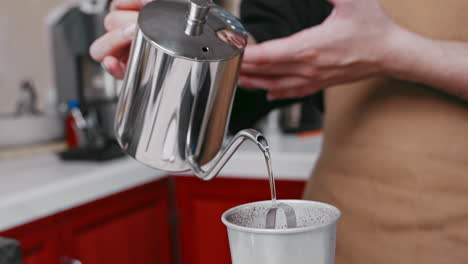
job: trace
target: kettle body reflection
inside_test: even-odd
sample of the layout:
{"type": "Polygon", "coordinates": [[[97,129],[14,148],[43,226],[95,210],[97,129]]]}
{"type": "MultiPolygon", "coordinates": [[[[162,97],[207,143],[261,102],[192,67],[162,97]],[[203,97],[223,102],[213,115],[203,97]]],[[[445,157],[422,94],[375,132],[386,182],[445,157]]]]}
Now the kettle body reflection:
{"type": "Polygon", "coordinates": [[[234,16],[207,0],[191,0],[186,3],[175,2],[167,0],[158,0],[148,4],[140,11],[137,30],[119,100],[115,121],[116,136],[121,146],[127,153],[148,166],[169,172],[178,172],[191,171],[199,177],[208,180],[214,177],[237,149],[246,140],[252,140],[263,149],[268,148],[266,141],[258,131],[250,129],[239,132],[223,150],[223,144],[226,133],[243,53],[247,40],[247,33],[234,16]]]}

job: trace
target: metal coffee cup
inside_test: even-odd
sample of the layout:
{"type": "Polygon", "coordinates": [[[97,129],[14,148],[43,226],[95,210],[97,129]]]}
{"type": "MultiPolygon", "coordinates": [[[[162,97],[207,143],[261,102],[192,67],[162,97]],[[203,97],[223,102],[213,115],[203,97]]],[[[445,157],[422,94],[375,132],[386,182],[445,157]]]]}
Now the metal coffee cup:
{"type": "Polygon", "coordinates": [[[222,216],[223,223],[227,226],[231,256],[233,264],[256,264],[260,263],[277,264],[334,264],[336,237],[336,226],[341,214],[337,208],[324,203],[301,200],[280,200],[279,203],[284,203],[292,207],[295,211],[297,219],[297,228],[286,228],[286,218],[278,214],[277,229],[265,229],[265,213],[272,206],[272,201],[264,201],[241,205],[226,211],[222,216]]]}

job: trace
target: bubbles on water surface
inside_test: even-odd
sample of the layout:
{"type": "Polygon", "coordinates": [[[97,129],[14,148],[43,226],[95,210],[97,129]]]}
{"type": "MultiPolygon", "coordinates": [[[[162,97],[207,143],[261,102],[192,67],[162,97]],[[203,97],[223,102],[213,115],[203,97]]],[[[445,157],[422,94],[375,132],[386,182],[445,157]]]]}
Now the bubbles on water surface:
{"type": "MultiPolygon", "coordinates": [[[[322,205],[299,204],[283,202],[294,208],[297,219],[297,228],[328,224],[335,220],[339,213],[339,212],[332,208],[322,205]]],[[[266,211],[271,208],[270,204],[266,203],[263,205],[258,205],[243,207],[229,214],[226,219],[233,224],[244,227],[260,229],[265,229],[266,211]]],[[[277,216],[276,229],[287,229],[286,218],[283,211],[279,210],[277,216]]]]}

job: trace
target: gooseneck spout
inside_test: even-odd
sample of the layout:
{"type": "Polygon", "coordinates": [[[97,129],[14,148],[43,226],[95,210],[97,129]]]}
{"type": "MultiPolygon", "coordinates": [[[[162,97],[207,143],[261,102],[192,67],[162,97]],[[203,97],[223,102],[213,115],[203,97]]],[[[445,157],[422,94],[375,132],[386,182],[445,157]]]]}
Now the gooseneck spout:
{"type": "Polygon", "coordinates": [[[221,170],[229,160],[232,156],[245,141],[249,140],[255,143],[259,147],[262,152],[268,151],[269,147],[268,143],[263,135],[259,132],[253,129],[245,129],[237,133],[227,146],[212,162],[210,168],[205,171],[199,166],[194,156],[189,147],[186,148],[187,160],[192,170],[196,176],[202,179],[207,181],[213,179],[221,170]]]}

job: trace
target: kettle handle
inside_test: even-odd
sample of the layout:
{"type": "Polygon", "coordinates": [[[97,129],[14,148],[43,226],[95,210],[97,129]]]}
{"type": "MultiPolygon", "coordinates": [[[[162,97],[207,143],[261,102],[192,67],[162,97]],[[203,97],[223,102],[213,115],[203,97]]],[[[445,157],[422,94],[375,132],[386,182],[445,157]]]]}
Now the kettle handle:
{"type": "Polygon", "coordinates": [[[261,133],[253,129],[244,129],[237,133],[230,142],[227,147],[223,150],[221,154],[217,155],[215,159],[211,162],[211,167],[205,171],[199,166],[190,148],[190,140],[187,141],[186,155],[188,163],[196,176],[202,179],[207,181],[213,179],[221,170],[232,156],[245,141],[248,140],[252,141],[259,147],[262,152],[267,152],[269,148],[268,143],[264,137],[261,133]]]}

